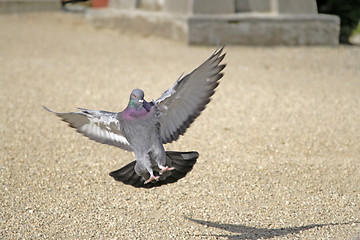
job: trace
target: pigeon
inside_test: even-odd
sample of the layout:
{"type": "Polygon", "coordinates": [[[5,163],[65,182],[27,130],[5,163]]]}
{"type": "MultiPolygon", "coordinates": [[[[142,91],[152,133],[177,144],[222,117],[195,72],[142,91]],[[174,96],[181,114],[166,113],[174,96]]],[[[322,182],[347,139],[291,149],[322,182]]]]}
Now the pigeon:
{"type": "Polygon", "coordinates": [[[134,153],[136,159],[120,169],[109,173],[114,179],[137,188],[152,188],[175,182],[184,177],[191,171],[199,156],[199,152],[193,151],[187,152],[165,151],[163,145],[177,140],[200,114],[205,108],[223,76],[222,70],[227,66],[221,63],[227,53],[222,53],[224,46],[214,52],[207,60],[189,74],[182,76],[156,100],[148,102],[144,99],[144,92],[140,89],[134,89],[131,93],[127,107],[121,112],[112,112],[79,108],[77,112],[54,112],[43,106],[48,111],[55,114],[77,131],[90,139],[100,143],[117,147],[134,153]]]}

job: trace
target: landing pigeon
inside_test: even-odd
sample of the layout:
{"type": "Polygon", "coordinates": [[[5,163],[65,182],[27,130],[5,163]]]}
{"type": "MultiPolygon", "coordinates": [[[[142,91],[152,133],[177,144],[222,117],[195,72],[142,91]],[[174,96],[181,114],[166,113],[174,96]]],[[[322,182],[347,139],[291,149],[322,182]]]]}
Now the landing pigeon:
{"type": "Polygon", "coordinates": [[[117,147],[129,151],[133,151],[136,159],[119,170],[109,173],[116,180],[135,187],[150,188],[175,182],[184,177],[193,167],[199,155],[197,152],[183,152],[165,151],[163,144],[169,143],[178,139],[205,108],[219,83],[218,81],[224,76],[221,72],[227,64],[220,64],[225,56],[223,47],[214,52],[207,60],[189,74],[180,78],[156,100],[148,102],[144,99],[144,92],[140,89],[135,89],[131,92],[128,106],[121,112],[111,112],[79,108],[78,112],[58,113],[50,110],[44,106],[46,110],[55,114],[77,131],[92,140],[117,147]]]}

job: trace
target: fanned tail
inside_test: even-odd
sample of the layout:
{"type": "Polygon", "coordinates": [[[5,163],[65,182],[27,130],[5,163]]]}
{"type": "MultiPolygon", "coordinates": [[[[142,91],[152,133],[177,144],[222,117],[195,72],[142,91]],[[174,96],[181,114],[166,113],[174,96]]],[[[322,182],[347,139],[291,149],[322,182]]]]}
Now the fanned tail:
{"type": "MultiPolygon", "coordinates": [[[[168,165],[175,168],[175,169],[171,171],[166,174],[166,178],[162,179],[161,177],[159,181],[154,181],[144,184],[145,180],[143,177],[136,174],[134,168],[137,161],[133,161],[120,169],[112,172],[109,175],[113,177],[116,181],[120,181],[125,184],[130,185],[137,188],[150,188],[157,187],[168,184],[176,182],[180,179],[185,177],[193,168],[199,156],[198,152],[193,151],[191,152],[186,152],[166,151],[167,162],[172,163],[168,165]]],[[[155,175],[159,175],[160,173],[154,172],[155,175]]]]}

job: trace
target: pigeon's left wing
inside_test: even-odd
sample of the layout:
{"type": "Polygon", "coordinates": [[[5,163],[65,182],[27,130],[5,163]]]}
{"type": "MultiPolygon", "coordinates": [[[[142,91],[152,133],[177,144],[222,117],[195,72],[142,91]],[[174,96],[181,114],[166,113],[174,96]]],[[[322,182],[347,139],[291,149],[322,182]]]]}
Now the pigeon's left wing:
{"type": "Polygon", "coordinates": [[[124,150],[133,151],[128,141],[121,130],[120,123],[117,117],[117,114],[122,114],[120,113],[109,112],[105,111],[91,110],[80,108],[78,112],[74,112],[62,113],[54,112],[45,107],[44,108],[48,111],[54,113],[64,121],[70,124],[68,126],[75,128],[77,132],[81,133],[85,136],[97,142],[110,145],[124,149],[124,150]]]}
{"type": "Polygon", "coordinates": [[[226,55],[222,53],[223,47],[216,51],[203,63],[189,74],[180,79],[177,80],[172,87],[165,91],[160,98],[154,101],[159,110],[160,132],[163,144],[168,143],[178,139],[180,135],[184,134],[186,130],[195,119],[199,116],[201,112],[210,101],[210,97],[214,94],[214,89],[219,85],[218,80],[222,78],[223,74],[220,72],[225,68],[226,64],[220,65],[220,63],[226,55]]]}

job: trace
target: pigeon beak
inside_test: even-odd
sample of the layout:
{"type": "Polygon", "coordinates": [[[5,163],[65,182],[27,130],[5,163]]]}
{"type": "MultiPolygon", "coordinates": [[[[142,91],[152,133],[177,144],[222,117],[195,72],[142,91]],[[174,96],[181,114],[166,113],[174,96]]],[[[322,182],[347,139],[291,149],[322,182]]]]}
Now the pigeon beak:
{"type": "Polygon", "coordinates": [[[142,106],[144,101],[144,100],[140,100],[138,101],[142,106]]]}

